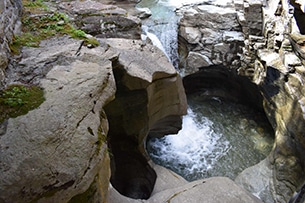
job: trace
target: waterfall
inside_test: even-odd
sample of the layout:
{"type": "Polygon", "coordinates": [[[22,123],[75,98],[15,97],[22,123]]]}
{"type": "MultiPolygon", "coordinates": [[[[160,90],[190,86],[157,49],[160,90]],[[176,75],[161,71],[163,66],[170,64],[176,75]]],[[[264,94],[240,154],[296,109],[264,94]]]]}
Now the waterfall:
{"type": "Polygon", "coordinates": [[[153,33],[148,31],[148,26],[144,25],[142,27],[144,35],[143,37],[142,35],[142,39],[145,40],[147,40],[148,37],[152,42],[152,44],[159,48],[166,56],[171,62],[171,59],[170,59],[168,51],[165,50],[164,42],[162,43],[157,36],[153,33]]]}
{"type": "Polygon", "coordinates": [[[178,33],[178,24],[179,16],[175,15],[174,8],[168,4],[165,6],[165,1],[161,2],[162,1],[154,1],[152,2],[148,0],[142,0],[137,6],[139,9],[148,7],[151,11],[152,15],[151,17],[143,21],[143,25],[142,27],[144,38],[149,38],[155,46],[156,46],[165,53],[169,60],[174,66],[177,70],[179,61],[178,56],[178,39],[177,41],[178,33]]]}

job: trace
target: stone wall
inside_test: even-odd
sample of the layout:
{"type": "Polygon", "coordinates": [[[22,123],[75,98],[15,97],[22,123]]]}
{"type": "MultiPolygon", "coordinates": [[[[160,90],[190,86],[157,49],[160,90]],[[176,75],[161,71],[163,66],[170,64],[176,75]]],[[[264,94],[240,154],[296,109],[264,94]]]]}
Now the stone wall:
{"type": "Polygon", "coordinates": [[[238,21],[237,16],[238,18],[237,12],[233,6],[224,5],[202,4],[203,5],[182,7],[178,12],[182,17],[179,23],[179,34],[180,44],[179,55],[185,57],[180,59],[182,66],[186,66],[185,75],[193,73],[204,67],[211,65],[218,65],[220,64],[236,68],[239,67],[240,56],[243,48],[245,39],[242,32],[242,28],[238,21]],[[182,52],[188,52],[186,53],[180,53],[182,52]]]}
{"type": "Polygon", "coordinates": [[[11,43],[14,33],[20,32],[20,24],[19,20],[21,15],[22,9],[22,5],[21,0],[2,0],[0,3],[0,89],[3,85],[2,83],[3,81],[5,76],[4,72],[9,62],[9,58],[10,52],[9,44],[11,43]]]}
{"type": "Polygon", "coordinates": [[[305,90],[303,84],[305,81],[304,77],[305,69],[304,57],[303,53],[305,36],[301,35],[294,18],[293,12],[293,8],[286,0],[278,1],[269,0],[263,8],[263,24],[264,28],[263,32],[263,36],[251,35],[248,38],[249,42],[245,48],[247,50],[245,53],[252,56],[252,63],[249,64],[253,70],[252,80],[259,85],[265,100],[264,103],[265,111],[269,119],[275,130],[275,141],[274,148],[269,157],[273,180],[270,184],[273,191],[273,197],[276,202],[287,202],[295,190],[305,182],[304,175],[305,158],[303,153],[305,148],[305,135],[303,130],[305,126],[304,108],[305,90]]]}

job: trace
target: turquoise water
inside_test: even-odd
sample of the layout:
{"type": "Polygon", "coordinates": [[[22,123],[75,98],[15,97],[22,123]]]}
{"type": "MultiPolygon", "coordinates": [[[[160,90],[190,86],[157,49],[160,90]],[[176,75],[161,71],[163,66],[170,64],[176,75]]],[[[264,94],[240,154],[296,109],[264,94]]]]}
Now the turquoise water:
{"type": "Polygon", "coordinates": [[[219,99],[202,101],[199,97],[193,96],[188,98],[189,104],[188,115],[184,116],[182,130],[176,135],[168,135],[162,138],[153,138],[148,140],[147,145],[147,150],[152,160],[156,163],[172,170],[179,174],[189,181],[215,176],[225,176],[234,179],[240,172],[264,159],[270,152],[274,143],[273,131],[263,115],[248,107],[243,105],[220,101],[219,99]]]}

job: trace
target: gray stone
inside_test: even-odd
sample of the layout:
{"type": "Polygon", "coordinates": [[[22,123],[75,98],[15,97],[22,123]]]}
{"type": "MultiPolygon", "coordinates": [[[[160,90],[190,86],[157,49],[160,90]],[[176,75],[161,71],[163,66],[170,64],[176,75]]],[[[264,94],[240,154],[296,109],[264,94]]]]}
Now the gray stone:
{"type": "Polygon", "coordinates": [[[199,69],[199,68],[207,66],[212,65],[212,63],[208,57],[199,53],[195,52],[190,52],[187,58],[187,67],[188,67],[186,71],[186,75],[197,72],[199,69]]]}
{"type": "Polygon", "coordinates": [[[0,89],[3,87],[5,79],[4,73],[6,68],[7,68],[9,59],[11,52],[9,46],[12,42],[13,35],[19,33],[20,31],[20,23],[19,21],[21,16],[22,8],[22,4],[21,0],[14,0],[16,1],[8,0],[2,0],[0,3],[0,14],[1,12],[0,19],[0,89]]]}
{"type": "Polygon", "coordinates": [[[65,202],[75,195],[84,192],[94,180],[101,170],[102,164],[108,159],[107,146],[102,137],[107,135],[106,117],[103,113],[103,106],[113,98],[115,90],[115,85],[111,67],[111,62],[99,55],[103,53],[103,48],[95,50],[86,49],[80,57],[72,57],[80,44],[76,41],[64,38],[60,39],[67,46],[59,47],[51,41],[44,42],[39,49],[31,48],[31,63],[24,63],[24,67],[40,63],[43,59],[46,64],[56,55],[69,56],[74,60],[64,64],[58,57],[58,64],[53,66],[40,83],[44,90],[45,101],[37,108],[25,115],[9,119],[7,124],[6,133],[1,136],[1,153],[0,157],[1,163],[1,189],[0,196],[1,202],[20,202],[24,201],[51,202],[65,202]]]}
{"type": "Polygon", "coordinates": [[[151,9],[145,8],[137,8],[138,11],[139,9],[139,14],[138,15],[140,19],[145,19],[151,16],[152,14],[150,10],[151,9]]]}
{"type": "Polygon", "coordinates": [[[257,198],[236,185],[233,181],[228,178],[222,177],[214,177],[210,178],[196,181],[186,184],[186,185],[168,190],[166,190],[156,194],[149,199],[149,203],[168,202],[178,203],[183,202],[195,203],[200,202],[211,202],[220,203],[224,202],[233,203],[241,203],[248,202],[259,203],[263,202],[257,198]]]}
{"type": "Polygon", "coordinates": [[[110,187],[109,197],[108,201],[112,203],[119,203],[123,202],[134,203],[148,203],[171,202],[175,202],[179,203],[184,202],[196,203],[201,202],[211,202],[220,203],[225,202],[240,203],[249,202],[262,203],[259,199],[245,190],[241,188],[231,180],[229,178],[221,177],[216,177],[195,181],[189,183],[177,174],[161,166],[155,165],[154,168],[157,174],[156,188],[153,192],[151,197],[147,200],[136,200],[125,197],[119,194],[114,188],[110,187]]]}
{"type": "Polygon", "coordinates": [[[169,62],[162,51],[156,47],[149,44],[144,45],[139,41],[134,40],[118,39],[107,39],[105,42],[110,44],[111,47],[120,52],[119,64],[126,68],[127,74],[123,79],[125,85],[131,90],[146,88],[152,82],[161,78],[177,76],[177,72],[169,62]]]}
{"type": "MultiPolygon", "coordinates": [[[[206,60],[210,64],[223,64],[235,67],[236,61],[239,57],[238,55],[244,43],[244,37],[239,23],[237,17],[238,12],[235,10],[234,5],[220,5],[216,2],[213,3],[209,2],[208,5],[199,5],[189,6],[185,8],[180,8],[177,12],[182,14],[179,24],[179,35],[180,39],[180,44],[187,42],[189,44],[179,46],[182,47],[186,46],[189,53],[195,52],[205,56],[206,60]]],[[[192,73],[195,69],[191,61],[193,57],[182,58],[181,61],[189,60],[190,63],[185,65],[187,68],[184,72],[187,74],[192,73]]]]}
{"type": "Polygon", "coordinates": [[[166,168],[156,164],[152,163],[151,164],[157,174],[157,179],[155,185],[155,187],[153,191],[152,196],[160,192],[170,189],[182,186],[189,183],[184,178],[172,171],[166,168]]]}
{"type": "Polygon", "coordinates": [[[272,197],[272,191],[273,187],[272,182],[269,181],[273,178],[273,173],[268,159],[265,159],[258,164],[254,166],[248,168],[236,177],[235,182],[236,183],[245,189],[261,199],[264,202],[272,202],[274,201],[272,197]]]}
{"type": "Polygon", "coordinates": [[[186,28],[181,28],[181,36],[182,36],[189,42],[187,43],[194,44],[199,43],[199,42],[201,39],[201,33],[198,28],[192,27],[184,27],[186,28]]]}
{"type": "Polygon", "coordinates": [[[76,15],[75,20],[75,24],[81,29],[87,33],[97,36],[95,37],[119,38],[140,39],[141,31],[141,20],[135,16],[129,15],[127,10],[114,5],[108,5],[95,1],[80,1],[64,2],[60,4],[60,7],[70,13],[76,15]]]}

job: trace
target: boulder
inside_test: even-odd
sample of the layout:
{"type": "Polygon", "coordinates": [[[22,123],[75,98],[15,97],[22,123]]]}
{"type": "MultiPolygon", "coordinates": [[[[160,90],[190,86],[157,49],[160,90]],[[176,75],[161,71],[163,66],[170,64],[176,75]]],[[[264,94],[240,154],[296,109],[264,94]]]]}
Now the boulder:
{"type": "Polygon", "coordinates": [[[223,202],[234,203],[241,203],[248,202],[259,203],[263,202],[253,195],[249,193],[245,190],[236,185],[233,181],[228,178],[224,177],[213,177],[211,178],[205,179],[191,182],[183,186],[163,191],[152,196],[149,200],[150,203],[167,202],[171,202],[175,203],[186,202],[194,203],[201,202],[212,202],[219,203],[223,202]]]}
{"type": "Polygon", "coordinates": [[[101,57],[105,51],[105,47],[100,47],[94,50],[83,48],[81,53],[78,57],[75,53],[79,47],[80,41],[65,37],[42,42],[40,48],[24,48],[24,57],[21,63],[24,70],[33,70],[33,75],[42,78],[38,83],[44,90],[45,101],[37,108],[29,112],[25,115],[10,119],[0,125],[5,125],[5,131],[1,134],[0,175],[1,180],[0,187],[0,202],[67,202],[74,196],[86,192],[89,188],[97,193],[96,198],[104,201],[107,195],[100,190],[108,188],[110,171],[109,166],[109,155],[107,149],[106,138],[108,127],[106,116],[103,110],[103,106],[113,99],[115,91],[115,84],[112,72],[111,63],[106,57],[101,57]],[[36,69],[46,66],[50,67],[48,71],[36,69]],[[91,188],[92,184],[99,188],[91,188]]]}
{"type": "Polygon", "coordinates": [[[270,185],[270,180],[272,180],[273,174],[273,173],[270,162],[268,158],[267,158],[256,165],[246,169],[240,174],[236,177],[235,182],[236,183],[258,197],[260,197],[263,202],[273,202],[274,200],[271,193],[273,187],[274,187],[271,183],[270,185]]]}
{"type": "Polygon", "coordinates": [[[142,202],[147,203],[172,202],[178,202],[176,203],[185,202],[195,203],[200,202],[211,202],[215,203],[219,202],[245,203],[243,202],[263,203],[259,199],[245,190],[241,188],[231,180],[229,178],[221,177],[216,177],[190,182],[188,182],[181,177],[170,170],[163,167],[156,165],[152,165],[157,174],[156,186],[150,198],[146,200],[136,200],[125,197],[121,195],[111,186],[109,192],[109,197],[108,201],[112,203],[119,203],[123,202],[132,203],[138,203],[142,202]]]}
{"type": "Polygon", "coordinates": [[[95,1],[85,0],[87,1],[80,1],[64,2],[60,4],[60,8],[65,10],[65,12],[72,14],[74,18],[74,21],[78,28],[84,31],[89,34],[93,35],[97,37],[105,38],[119,38],[136,39],[140,39],[141,31],[141,20],[135,16],[131,15],[124,9],[114,5],[109,5],[105,4],[95,1]]]}

